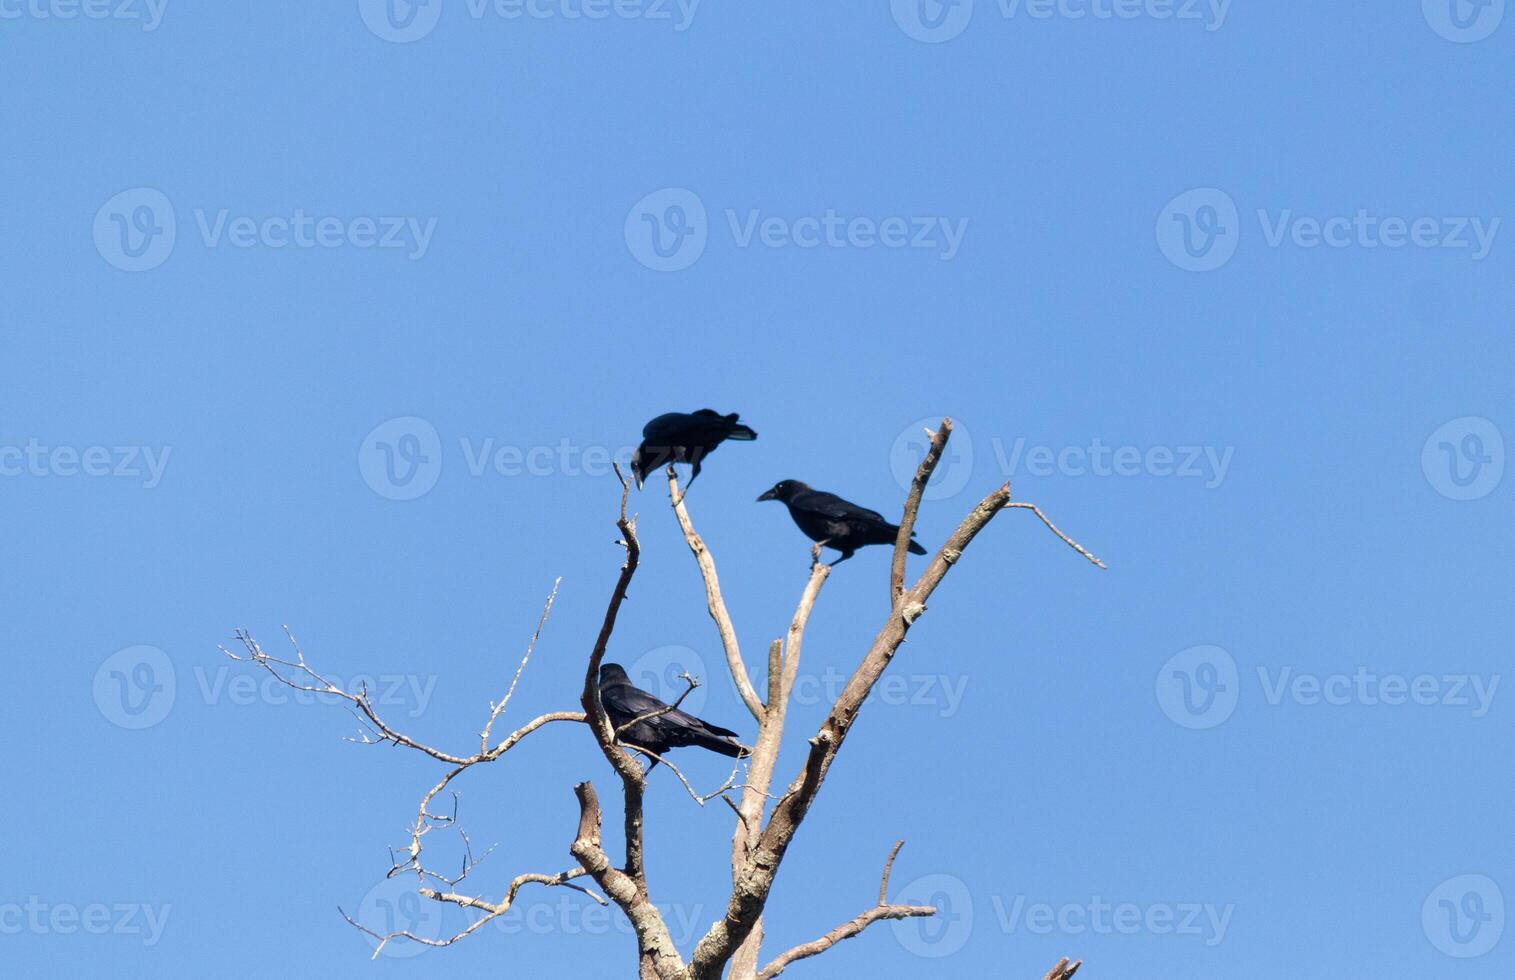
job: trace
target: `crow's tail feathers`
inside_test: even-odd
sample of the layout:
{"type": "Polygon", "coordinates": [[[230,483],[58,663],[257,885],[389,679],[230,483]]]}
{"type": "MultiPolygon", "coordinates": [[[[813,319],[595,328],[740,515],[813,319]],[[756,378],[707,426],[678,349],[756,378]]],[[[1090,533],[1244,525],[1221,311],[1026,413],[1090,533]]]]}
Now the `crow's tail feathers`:
{"type": "Polygon", "coordinates": [[[738,441],[751,441],[757,439],[757,433],[747,425],[736,422],[736,415],[728,417],[734,423],[727,438],[738,441]]]}
{"type": "Polygon", "coordinates": [[[923,555],[927,554],[927,550],[917,542],[912,539],[909,543],[908,550],[910,554],[923,555]]]}
{"type": "Polygon", "coordinates": [[[742,758],[750,755],[752,750],[730,737],[709,735],[701,733],[693,743],[697,746],[731,758],[742,758]]]}

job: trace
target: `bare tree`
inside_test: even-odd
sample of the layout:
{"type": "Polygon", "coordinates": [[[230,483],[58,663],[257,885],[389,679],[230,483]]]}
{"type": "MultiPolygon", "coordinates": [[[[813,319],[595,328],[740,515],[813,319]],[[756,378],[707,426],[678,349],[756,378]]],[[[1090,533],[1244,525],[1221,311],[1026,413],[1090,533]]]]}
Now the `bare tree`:
{"type": "MultiPolygon", "coordinates": [[[[773,640],[767,650],[766,696],[760,696],[751,679],[721,590],[713,556],[693,525],[671,465],[667,472],[671,505],[703,578],[708,603],[736,689],[759,726],[750,759],[739,760],[723,786],[700,795],[676,765],[619,741],[620,728],[613,726],[597,698],[597,676],[641,555],[635,517],[626,514],[630,484],[622,475],[618,526],[625,555],[597,637],[586,663],[579,710],[543,714],[492,742],[494,726],[504,714],[558,594],[556,582],[506,693],[491,706],[475,752],[456,755],[418,742],[383,721],[366,689],[346,691],[310,667],[291,634],[292,659],[271,656],[245,630],[235,633],[243,652],[223,651],[235,660],[253,662],[285,685],[347,701],[362,726],[357,742],[405,746],[445,765],[445,774],[422,795],[405,848],[391,855],[390,876],[415,875],[420,896],[478,914],[465,928],[446,939],[374,930],[343,912],[348,922],[377,941],[376,955],[397,938],[436,947],[456,943],[509,910],[524,885],[573,888],[603,905],[613,903],[629,920],[637,940],[638,976],[647,980],[770,980],[800,960],[816,956],[879,921],[934,915],[934,907],[892,903],[888,899],[890,873],[904,841],[896,842],[884,864],[876,903],[815,939],[789,948],[763,963],[763,914],[780,868],[866,700],[940,583],[981,531],[1003,510],[1028,509],[1071,548],[1102,569],[1104,564],[1062,532],[1033,504],[1012,501],[1008,482],[989,494],[970,511],[913,584],[906,584],[905,556],[925,488],[953,431],[950,419],[943,419],[911,483],[891,560],[889,614],[809,744],[805,762],[780,794],[770,793],[808,620],[830,571],[814,545],[810,571],[784,638],[773,640]],[[575,785],[580,820],[568,849],[575,863],[563,871],[518,874],[497,902],[459,889],[479,861],[457,820],[456,795],[451,813],[436,812],[436,800],[465,771],[497,760],[538,729],[556,721],[586,723],[621,785],[625,854],[617,865],[601,843],[602,805],[592,782],[575,785]],[[651,901],[644,858],[644,805],[647,773],[633,751],[668,766],[698,805],[720,798],[736,813],[731,853],[732,888],[725,913],[698,942],[688,959],[677,949],[661,912],[651,901]],[[427,864],[422,843],[431,831],[445,828],[457,832],[465,849],[461,867],[449,877],[427,864]]],[[[1081,965],[1063,958],[1044,980],[1067,980],[1081,965]]],[[[699,681],[688,677],[683,699],[699,681]]]]}

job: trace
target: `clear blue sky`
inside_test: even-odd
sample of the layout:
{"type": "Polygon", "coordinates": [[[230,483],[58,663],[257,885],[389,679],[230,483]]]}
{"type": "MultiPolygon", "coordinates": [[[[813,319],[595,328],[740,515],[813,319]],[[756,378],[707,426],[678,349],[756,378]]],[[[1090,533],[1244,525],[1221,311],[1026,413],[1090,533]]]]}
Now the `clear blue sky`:
{"type": "MultiPolygon", "coordinates": [[[[460,0],[388,14],[382,3],[134,4],[101,20],[62,0],[0,0],[0,78],[4,83],[0,258],[0,537],[9,848],[0,887],[0,972],[7,975],[240,976],[628,975],[632,939],[568,890],[523,892],[520,915],[453,948],[377,962],[335,909],[409,909],[375,886],[436,766],[400,750],[344,743],[356,726],[339,707],[285,704],[216,651],[242,625],[275,648],[284,622],[330,674],[400,679],[384,710],[414,735],[462,752],[506,684],[555,577],[563,590],[508,720],[570,706],[616,569],[615,485],[602,466],[662,410],[739,410],[761,439],[716,453],[690,497],[751,660],[783,629],[805,577],[808,543],[761,490],[791,476],[896,514],[916,420],[950,413],[963,431],[919,529],[930,546],[1002,478],[1111,564],[1098,572],[1020,512],[1001,516],[951,575],[891,670],[905,686],[867,709],[782,872],[769,921],[770,951],[811,938],[870,904],[891,842],[905,837],[890,896],[947,902],[944,924],[880,925],[789,976],[1039,976],[1062,954],[1084,957],[1089,977],[1510,977],[1515,954],[1502,903],[1515,897],[1510,831],[1510,577],[1515,481],[1501,472],[1515,425],[1511,319],[1515,296],[1511,114],[1512,17],[1457,0],[1353,4],[1176,3],[770,4],[536,4],[518,18],[460,0]]],[[[499,844],[471,881],[493,896],[513,874],[568,867],[576,780],[614,781],[583,728],[560,726],[462,782],[461,817],[477,845],[499,844]]],[[[703,715],[749,734],[664,495],[637,496],[645,558],[610,655],[639,669],[704,664],[703,715]]],[[[685,952],[724,905],[730,813],[695,807],[662,771],[649,796],[649,867],[685,952]]],[[[884,614],[887,555],[875,548],[837,569],[815,614],[782,777],[794,772],[830,679],[851,671],[884,614]]],[[[686,771],[710,788],[727,769],[696,753],[686,771]]]]}

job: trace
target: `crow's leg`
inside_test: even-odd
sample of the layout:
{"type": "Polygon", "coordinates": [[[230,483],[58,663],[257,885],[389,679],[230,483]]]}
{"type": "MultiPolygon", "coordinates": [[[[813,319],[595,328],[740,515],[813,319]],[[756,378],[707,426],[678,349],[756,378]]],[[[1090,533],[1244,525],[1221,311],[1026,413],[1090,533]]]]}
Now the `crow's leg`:
{"type": "Polygon", "coordinates": [[[839,558],[830,563],[830,567],[834,567],[853,556],[855,550],[844,550],[839,558]]]}
{"type": "Polygon", "coordinates": [[[692,471],[690,479],[685,486],[686,493],[701,472],[701,462],[697,455],[692,464],[692,471]]]}

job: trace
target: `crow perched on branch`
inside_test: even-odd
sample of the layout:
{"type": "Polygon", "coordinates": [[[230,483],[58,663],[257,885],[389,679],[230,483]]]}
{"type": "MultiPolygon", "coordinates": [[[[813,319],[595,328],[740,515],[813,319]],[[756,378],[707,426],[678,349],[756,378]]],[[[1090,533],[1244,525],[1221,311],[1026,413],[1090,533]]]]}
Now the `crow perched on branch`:
{"type": "MultiPolygon", "coordinates": [[[[894,545],[900,527],[887,521],[881,514],[854,504],[829,492],[815,490],[800,481],[784,480],[757,498],[758,502],[778,499],[787,506],[792,518],[801,531],[813,540],[843,553],[832,566],[851,557],[856,549],[871,544],[894,545]]],[[[907,547],[911,554],[925,555],[927,551],[912,539],[907,547]]]]}
{"type": "Polygon", "coordinates": [[[757,439],[757,432],[740,422],[738,412],[723,416],[711,409],[702,409],[692,413],[667,413],[653,419],[643,428],[643,441],[632,456],[631,465],[638,487],[642,486],[647,475],[663,465],[676,462],[692,463],[691,485],[700,473],[703,458],[725,440],[750,441],[757,439]]]}
{"type": "Polygon", "coordinates": [[[621,742],[631,747],[644,748],[660,756],[672,748],[696,746],[736,759],[750,754],[750,750],[739,742],[737,733],[711,724],[667,704],[654,696],[633,686],[624,669],[617,663],[604,663],[601,667],[598,684],[600,701],[621,742]],[[622,726],[638,718],[642,719],[621,730],[622,726]],[[644,717],[660,709],[667,709],[660,714],[644,717]]]}

